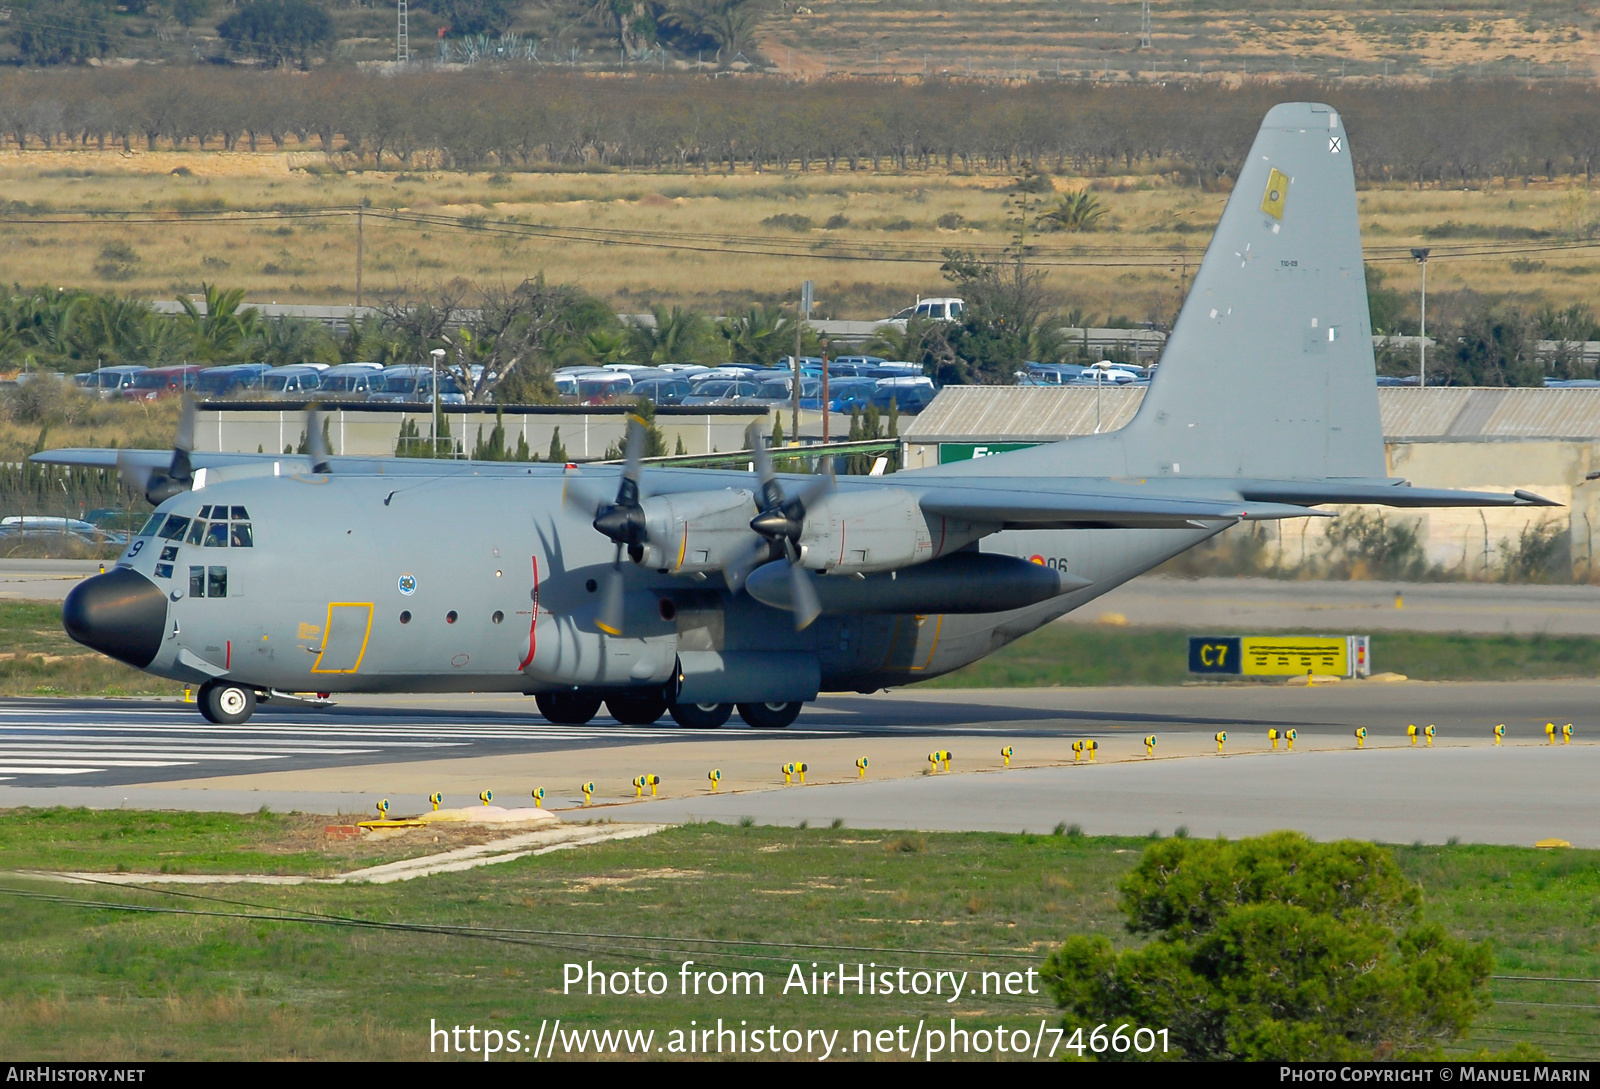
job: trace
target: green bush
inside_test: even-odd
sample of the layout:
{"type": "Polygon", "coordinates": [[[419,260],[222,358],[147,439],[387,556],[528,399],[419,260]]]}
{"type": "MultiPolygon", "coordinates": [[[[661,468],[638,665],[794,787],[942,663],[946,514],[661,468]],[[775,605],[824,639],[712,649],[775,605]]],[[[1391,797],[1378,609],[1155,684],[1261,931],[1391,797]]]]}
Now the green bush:
{"type": "Polygon", "coordinates": [[[1292,831],[1237,842],[1172,839],[1151,845],[1120,891],[1129,931],[1154,936],[1142,947],[1117,954],[1105,936],[1075,936],[1050,956],[1042,973],[1071,1031],[1080,1026],[1169,1029],[1172,1052],[1104,1052],[1102,1058],[1166,1057],[1193,1060],[1361,1060],[1440,1057],[1442,1044],[1459,1038],[1489,1002],[1490,946],[1451,939],[1441,927],[1420,921],[1421,890],[1403,876],[1388,850],[1355,840],[1319,845],[1292,831]]]}

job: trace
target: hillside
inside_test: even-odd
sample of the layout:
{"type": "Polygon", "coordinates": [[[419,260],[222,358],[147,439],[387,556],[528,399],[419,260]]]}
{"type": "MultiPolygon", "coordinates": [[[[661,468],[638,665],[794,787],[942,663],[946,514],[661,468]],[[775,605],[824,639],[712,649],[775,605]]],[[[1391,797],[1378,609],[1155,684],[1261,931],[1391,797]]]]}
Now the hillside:
{"type": "MultiPolygon", "coordinates": [[[[811,0],[634,0],[625,28],[608,15],[620,6],[583,0],[435,0],[409,4],[409,34],[413,58],[438,59],[442,28],[456,41],[465,25],[513,35],[516,53],[531,64],[597,68],[711,65],[716,59],[716,33],[706,19],[692,32],[682,13],[738,8],[755,16],[749,60],[781,73],[812,77],[841,73],[909,77],[926,74],[993,78],[1156,79],[1197,73],[1230,80],[1270,74],[1368,77],[1590,77],[1600,72],[1600,19],[1593,8],[1559,0],[1522,0],[1509,7],[1482,0],[1410,3],[1383,9],[1337,0],[1318,6],[1269,3],[1242,10],[1213,2],[1153,3],[1150,46],[1140,48],[1141,6],[1138,0],[811,0]]],[[[104,27],[110,58],[178,64],[222,59],[226,54],[215,28],[238,6],[218,0],[126,0],[108,7],[104,27]]],[[[380,1],[329,3],[337,45],[322,58],[327,63],[386,61],[395,58],[396,5],[380,1]]],[[[27,0],[0,11],[0,63],[18,61],[13,32],[24,25],[57,25],[73,0],[27,0]]],[[[469,56],[458,47],[450,55],[457,63],[469,56]]]]}

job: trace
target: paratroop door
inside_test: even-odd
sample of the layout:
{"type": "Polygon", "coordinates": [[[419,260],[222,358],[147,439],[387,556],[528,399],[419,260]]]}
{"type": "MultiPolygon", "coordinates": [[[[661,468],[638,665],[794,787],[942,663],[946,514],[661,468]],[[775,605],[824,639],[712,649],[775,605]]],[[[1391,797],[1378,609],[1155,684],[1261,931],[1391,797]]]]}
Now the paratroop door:
{"type": "Polygon", "coordinates": [[[312,673],[353,673],[359,668],[370,633],[373,603],[330,603],[322,648],[312,668],[312,673]]]}

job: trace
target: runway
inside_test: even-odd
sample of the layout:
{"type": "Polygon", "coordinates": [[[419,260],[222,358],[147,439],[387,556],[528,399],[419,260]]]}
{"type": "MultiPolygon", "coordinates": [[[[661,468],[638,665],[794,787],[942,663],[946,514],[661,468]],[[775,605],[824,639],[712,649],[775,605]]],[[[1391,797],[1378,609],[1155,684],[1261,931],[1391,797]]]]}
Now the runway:
{"type": "Polygon", "coordinates": [[[1315,834],[1529,843],[1549,835],[1600,847],[1600,810],[1591,787],[1600,769],[1599,683],[1490,684],[1205,685],[1168,688],[901,691],[818,699],[788,731],[757,731],[735,724],[713,731],[621,726],[603,718],[581,727],[554,726],[537,717],[528,699],[491,696],[364,699],[332,708],[264,707],[245,727],[212,727],[190,706],[151,700],[0,701],[0,804],[361,813],[388,796],[398,812],[422,810],[434,789],[468,805],[485,788],[509,803],[540,786],[569,819],[654,820],[749,817],[764,823],[843,820],[856,827],[1038,831],[1076,822],[1089,832],[1137,834],[1186,826],[1196,835],[1236,835],[1289,825],[1315,834]],[[637,801],[629,780],[642,773],[660,776],[660,799],[637,801]],[[1548,748],[1543,725],[1575,723],[1576,743],[1548,748]],[[1269,728],[1298,732],[1296,753],[1270,753],[1269,728]],[[1435,747],[1409,745],[1406,724],[1436,724],[1435,747]],[[783,765],[806,763],[807,785],[784,788],[783,765]],[[930,751],[951,751],[950,773],[928,774],[930,751]],[[1492,746],[1492,726],[1506,721],[1508,745],[1492,746]],[[595,783],[594,807],[581,814],[585,781],[595,783]],[[717,798],[708,798],[711,768],[722,771],[717,798]],[[1365,751],[1354,752],[1355,728],[1368,728],[1365,751]],[[1157,735],[1156,758],[1146,756],[1143,737],[1157,735]],[[1094,764],[1073,743],[1095,741],[1094,764]],[[1217,732],[1226,733],[1225,756],[1216,755],[1217,732]]]}

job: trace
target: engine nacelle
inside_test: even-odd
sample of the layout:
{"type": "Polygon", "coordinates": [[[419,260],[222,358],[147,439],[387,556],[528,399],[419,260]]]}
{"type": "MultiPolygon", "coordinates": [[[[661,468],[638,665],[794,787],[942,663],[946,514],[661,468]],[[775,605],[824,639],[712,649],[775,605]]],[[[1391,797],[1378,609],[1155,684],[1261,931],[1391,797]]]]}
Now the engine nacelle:
{"type": "Polygon", "coordinates": [[[691,574],[720,570],[726,560],[747,549],[753,536],[749,524],[756,513],[753,492],[742,489],[723,490],[659,495],[642,500],[648,535],[641,566],[675,574],[691,574]]]}
{"type": "Polygon", "coordinates": [[[888,487],[835,492],[826,496],[807,511],[800,541],[803,567],[838,574],[864,574],[894,570],[917,564],[954,552],[973,541],[998,530],[999,526],[959,521],[923,512],[911,490],[888,487]]]}

